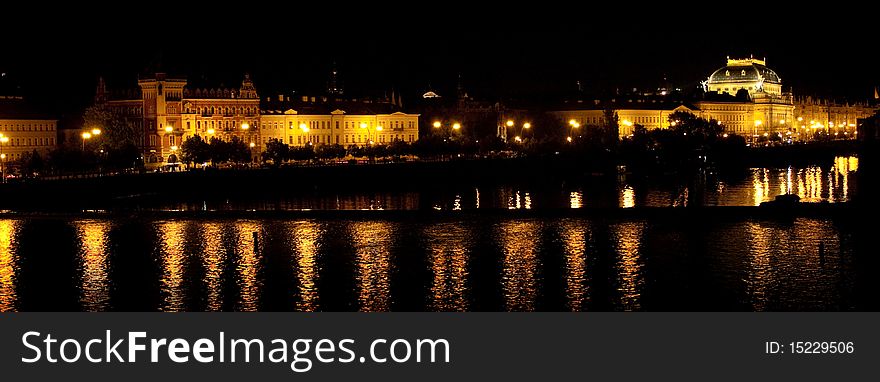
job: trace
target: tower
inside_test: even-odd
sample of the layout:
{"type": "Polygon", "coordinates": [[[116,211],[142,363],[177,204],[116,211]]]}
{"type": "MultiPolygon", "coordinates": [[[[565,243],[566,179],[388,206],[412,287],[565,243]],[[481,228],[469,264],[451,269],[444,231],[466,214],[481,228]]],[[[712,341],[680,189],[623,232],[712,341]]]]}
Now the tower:
{"type": "Polygon", "coordinates": [[[97,105],[104,104],[107,100],[106,89],[106,85],[103,77],[99,77],[98,80],[94,102],[97,105]]]}
{"type": "Polygon", "coordinates": [[[138,84],[141,89],[143,106],[144,148],[145,153],[161,153],[162,157],[176,157],[177,148],[181,143],[184,131],[181,125],[181,113],[183,90],[187,80],[170,78],[164,73],[157,73],[150,78],[139,79],[138,84]]]}
{"type": "Polygon", "coordinates": [[[239,98],[250,99],[257,99],[258,97],[254,84],[250,78],[249,74],[245,73],[241,86],[239,90],[239,98]]]}
{"type": "Polygon", "coordinates": [[[344,93],[340,83],[338,79],[338,73],[335,61],[331,70],[331,74],[328,83],[327,93],[330,95],[335,95],[340,96],[344,93]]]}

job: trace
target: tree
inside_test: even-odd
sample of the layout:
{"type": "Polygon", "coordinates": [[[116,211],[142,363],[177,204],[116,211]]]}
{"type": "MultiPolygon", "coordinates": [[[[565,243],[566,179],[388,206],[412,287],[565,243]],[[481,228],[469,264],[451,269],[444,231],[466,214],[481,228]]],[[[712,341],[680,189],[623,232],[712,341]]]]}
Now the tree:
{"type": "Polygon", "coordinates": [[[229,161],[231,157],[230,147],[229,143],[218,138],[213,137],[208,144],[208,155],[210,160],[215,164],[229,161]]]}
{"type": "Polygon", "coordinates": [[[290,146],[277,139],[270,139],[266,144],[266,148],[262,155],[262,160],[265,162],[271,160],[276,167],[281,163],[289,158],[290,146]]]}
{"type": "Polygon", "coordinates": [[[101,135],[95,139],[99,139],[101,144],[109,150],[113,150],[118,149],[130,144],[136,144],[137,140],[137,133],[133,125],[129,123],[121,116],[109,109],[106,105],[100,104],[88,107],[83,114],[83,127],[88,130],[96,128],[101,130],[101,135]]]}
{"type": "Polygon", "coordinates": [[[35,149],[31,152],[25,152],[18,161],[19,168],[20,168],[22,173],[25,177],[29,177],[38,174],[42,172],[44,168],[44,163],[41,155],[35,149]]]}
{"type": "Polygon", "coordinates": [[[618,115],[614,109],[607,107],[603,112],[603,123],[602,128],[601,141],[605,148],[611,150],[615,149],[619,140],[619,119],[618,115]]]}
{"type": "Polygon", "coordinates": [[[298,160],[310,160],[316,157],[314,149],[312,145],[304,145],[306,146],[291,148],[289,156],[291,159],[298,160]]]}
{"type": "Polygon", "coordinates": [[[240,138],[234,135],[229,143],[229,159],[236,163],[243,163],[252,161],[251,147],[240,138]]]}
{"type": "Polygon", "coordinates": [[[325,159],[336,159],[345,157],[346,153],[346,150],[344,146],[337,144],[330,145],[322,145],[317,148],[315,152],[318,158],[325,159]]]}
{"type": "Polygon", "coordinates": [[[202,163],[207,162],[210,158],[209,149],[210,151],[210,145],[203,140],[199,135],[195,135],[186,139],[181,145],[181,160],[185,163],[202,163]]]}

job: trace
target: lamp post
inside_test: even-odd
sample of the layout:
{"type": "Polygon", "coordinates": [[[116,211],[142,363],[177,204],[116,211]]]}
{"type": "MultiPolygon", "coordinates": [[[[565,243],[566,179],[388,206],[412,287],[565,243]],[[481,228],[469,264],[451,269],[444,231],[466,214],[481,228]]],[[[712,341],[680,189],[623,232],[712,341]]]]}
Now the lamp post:
{"type": "Polygon", "coordinates": [[[92,134],[89,132],[84,132],[81,134],[82,142],[82,151],[85,152],[85,141],[92,138],[92,134]]]}
{"type": "Polygon", "coordinates": [[[569,125],[569,135],[566,139],[569,144],[573,140],[572,136],[574,135],[574,130],[579,128],[581,126],[579,122],[578,122],[574,119],[570,119],[568,123],[569,125]]]}
{"type": "Polygon", "coordinates": [[[2,183],[6,183],[5,169],[6,155],[6,154],[2,152],[2,148],[3,144],[8,143],[9,139],[9,138],[1,134],[0,135],[0,172],[2,172],[2,183]]]}

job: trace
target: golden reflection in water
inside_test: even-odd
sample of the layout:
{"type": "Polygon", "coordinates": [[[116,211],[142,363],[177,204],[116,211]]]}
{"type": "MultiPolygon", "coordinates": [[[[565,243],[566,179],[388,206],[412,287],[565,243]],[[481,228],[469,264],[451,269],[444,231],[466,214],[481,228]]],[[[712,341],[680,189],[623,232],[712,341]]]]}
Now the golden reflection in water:
{"type": "Polygon", "coordinates": [[[184,274],[186,258],[184,251],[185,233],[185,224],[177,221],[159,222],[157,229],[160,239],[159,259],[162,272],[160,280],[160,292],[163,297],[161,311],[183,311],[185,307],[185,290],[183,285],[185,274],[184,274]]]}
{"type": "Polygon", "coordinates": [[[588,295],[588,291],[586,281],[586,238],[587,231],[586,222],[580,221],[565,220],[560,222],[559,233],[564,247],[565,259],[566,301],[567,308],[571,311],[582,311],[588,295]]]}
{"type": "Polygon", "coordinates": [[[106,311],[109,307],[110,294],[109,269],[109,255],[107,249],[107,234],[110,228],[110,224],[103,221],[79,221],[74,223],[80,245],[79,258],[80,284],[80,303],[84,311],[106,311]]]}
{"type": "Polygon", "coordinates": [[[236,273],[236,280],[239,291],[239,300],[236,309],[238,311],[257,311],[259,308],[259,295],[261,287],[261,283],[259,279],[259,269],[262,256],[260,248],[263,246],[259,241],[262,237],[262,228],[260,224],[249,221],[240,221],[235,224],[234,231],[237,238],[235,253],[236,273]],[[254,243],[254,233],[256,233],[258,242],[254,243]]]}
{"type": "Polygon", "coordinates": [[[627,185],[621,191],[620,202],[620,206],[624,208],[630,208],[635,207],[635,195],[633,187],[627,185]]]}
{"type": "Polygon", "coordinates": [[[356,278],[359,289],[358,300],[360,311],[390,311],[390,248],[392,241],[392,232],[394,228],[391,224],[384,222],[352,222],[351,227],[351,233],[355,246],[357,273],[356,278]]]}
{"type": "Polygon", "coordinates": [[[576,191],[578,192],[570,192],[570,208],[575,209],[577,209],[582,208],[583,196],[583,195],[581,191],[576,191]]]}
{"type": "Polygon", "coordinates": [[[423,233],[429,253],[429,262],[432,273],[431,293],[429,305],[432,311],[468,311],[469,289],[467,284],[468,274],[468,243],[472,242],[470,230],[458,223],[440,223],[431,225],[425,228],[423,233]]]}
{"type": "Polygon", "coordinates": [[[773,229],[762,227],[760,223],[752,222],[747,222],[746,227],[749,248],[748,253],[749,258],[748,271],[746,282],[746,289],[752,303],[754,311],[762,311],[766,309],[769,299],[768,292],[773,286],[774,275],[771,263],[771,247],[770,238],[777,234],[773,229]]]}
{"type": "Polygon", "coordinates": [[[206,310],[211,311],[219,311],[223,309],[222,288],[222,283],[226,258],[226,249],[223,243],[222,236],[222,224],[209,222],[205,224],[201,231],[202,237],[203,249],[201,258],[203,267],[205,271],[204,282],[207,294],[206,299],[207,305],[206,310]]]}
{"type": "Polygon", "coordinates": [[[753,170],[752,179],[753,186],[754,190],[754,196],[753,205],[757,206],[764,201],[766,201],[769,196],[769,185],[768,170],[764,169],[757,170],[753,170]]]}
{"type": "Polygon", "coordinates": [[[641,309],[641,293],[644,286],[643,263],[641,257],[641,245],[643,237],[644,223],[638,222],[623,222],[611,227],[613,234],[617,254],[618,290],[621,296],[621,306],[628,311],[636,311],[641,309]]]}
{"type": "Polygon", "coordinates": [[[527,220],[522,221],[509,221],[499,224],[497,237],[500,241],[503,253],[502,274],[502,287],[505,303],[506,311],[533,311],[536,307],[538,281],[538,251],[537,247],[540,237],[541,226],[538,222],[527,220]]]}
{"type": "Polygon", "coordinates": [[[296,311],[319,311],[319,297],[317,285],[317,280],[319,276],[319,269],[317,259],[320,248],[320,238],[324,230],[320,224],[308,221],[294,223],[290,230],[295,252],[295,258],[293,264],[298,284],[298,294],[296,304],[296,311]]]}
{"type": "Polygon", "coordinates": [[[18,259],[15,251],[17,232],[19,228],[19,222],[15,220],[0,220],[0,312],[15,311],[17,303],[16,278],[16,271],[18,264],[18,259]]]}
{"type": "Polygon", "coordinates": [[[841,197],[842,201],[846,201],[848,198],[848,183],[849,173],[858,171],[858,157],[853,156],[845,157],[839,157],[841,156],[835,158],[833,170],[836,176],[834,178],[836,182],[839,180],[841,184],[839,188],[842,194],[841,197]]]}

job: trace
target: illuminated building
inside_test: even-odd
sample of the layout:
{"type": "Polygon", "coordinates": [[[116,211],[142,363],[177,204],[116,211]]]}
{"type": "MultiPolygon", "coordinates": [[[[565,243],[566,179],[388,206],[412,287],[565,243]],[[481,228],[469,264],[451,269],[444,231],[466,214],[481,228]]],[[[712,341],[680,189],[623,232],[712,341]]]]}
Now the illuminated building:
{"type": "MultiPolygon", "coordinates": [[[[777,136],[798,140],[812,139],[816,133],[833,135],[837,137],[855,135],[859,119],[866,118],[874,114],[876,108],[864,103],[837,104],[831,101],[808,97],[796,98],[789,92],[783,92],[781,76],[766,66],[766,61],[752,58],[744,59],[727,59],[727,65],[716,70],[702,84],[703,92],[700,98],[689,102],[667,100],[665,96],[659,100],[640,97],[612,100],[611,104],[618,116],[620,137],[631,135],[636,124],[651,130],[671,127],[668,116],[677,111],[685,111],[702,118],[717,120],[728,132],[754,139],[761,137],[777,136]]],[[[601,126],[604,119],[603,108],[606,103],[597,101],[590,103],[577,102],[550,113],[562,121],[575,121],[581,126],[601,126]]]]}
{"type": "Polygon", "coordinates": [[[344,146],[378,144],[390,144],[396,141],[411,143],[418,140],[419,115],[403,113],[393,104],[383,103],[367,103],[347,101],[336,101],[323,97],[306,97],[295,103],[287,99],[266,103],[260,115],[260,141],[263,145],[273,139],[292,146],[335,144],[344,146]]]}
{"type": "Polygon", "coordinates": [[[252,82],[246,74],[240,88],[188,89],[186,79],[169,77],[163,73],[156,73],[154,77],[138,79],[140,91],[118,94],[115,98],[107,92],[103,79],[99,81],[95,103],[105,103],[118,115],[123,117],[140,132],[139,140],[144,153],[144,159],[146,164],[173,163],[179,162],[178,148],[187,137],[199,135],[208,139],[212,136],[226,141],[236,135],[247,143],[258,140],[259,99],[252,82]]]}
{"type": "Polygon", "coordinates": [[[43,156],[55,147],[57,139],[57,120],[33,109],[22,97],[0,95],[0,139],[0,152],[4,155],[7,163],[21,159],[25,153],[36,151],[43,156]]]}
{"type": "MultiPolygon", "coordinates": [[[[276,139],[292,146],[331,144],[349,145],[388,144],[396,141],[413,142],[418,139],[418,115],[401,113],[399,102],[392,97],[392,102],[375,102],[371,100],[347,101],[325,97],[302,97],[302,102],[293,102],[281,95],[277,101],[267,97],[263,104],[250,77],[246,75],[238,88],[189,88],[186,79],[170,77],[163,73],[158,73],[154,76],[138,80],[139,92],[109,94],[103,80],[99,80],[95,101],[99,104],[105,104],[140,132],[139,140],[143,150],[145,163],[149,166],[179,162],[179,147],[187,138],[197,135],[206,140],[217,139],[228,141],[237,138],[251,146],[255,158],[270,140],[276,139]]],[[[341,97],[341,89],[334,80],[328,92],[341,97]]]]}

